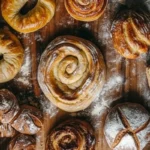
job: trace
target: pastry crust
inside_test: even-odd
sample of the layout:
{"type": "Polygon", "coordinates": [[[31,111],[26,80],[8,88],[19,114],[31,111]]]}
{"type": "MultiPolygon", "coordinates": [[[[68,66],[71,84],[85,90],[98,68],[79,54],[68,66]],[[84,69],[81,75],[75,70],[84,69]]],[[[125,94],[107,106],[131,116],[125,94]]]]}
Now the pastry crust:
{"type": "Polygon", "coordinates": [[[84,21],[92,21],[96,20],[100,17],[101,17],[105,10],[107,5],[108,0],[79,0],[78,1],[74,0],[64,0],[64,2],[66,9],[71,16],[77,20],[84,21]]]}
{"type": "Polygon", "coordinates": [[[24,33],[28,33],[36,31],[43,27],[51,20],[54,15],[55,11],[55,4],[54,0],[38,0],[36,6],[26,14],[24,15],[21,14],[20,11],[23,6],[29,1],[27,0],[2,0],[1,5],[1,7],[2,15],[8,24],[14,29],[19,32],[24,33]]]}
{"type": "Polygon", "coordinates": [[[128,149],[139,150],[145,149],[144,148],[150,141],[150,140],[148,137],[150,133],[150,118],[149,114],[144,107],[138,104],[134,103],[122,103],[124,104],[120,104],[111,109],[108,115],[107,116],[105,123],[104,130],[105,137],[108,144],[113,150],[124,150],[128,149]]]}
{"type": "Polygon", "coordinates": [[[105,66],[103,58],[99,50],[90,42],[80,38],[72,36],[61,36],[52,41],[48,46],[42,55],[39,66],[38,73],[38,81],[41,88],[44,93],[49,100],[58,107],[63,110],[70,112],[74,112],[82,110],[88,107],[94,99],[96,99],[100,92],[105,80],[105,66]]]}
{"type": "Polygon", "coordinates": [[[64,150],[68,149],[73,150],[94,150],[95,148],[95,139],[94,132],[91,126],[87,122],[77,119],[70,119],[72,120],[68,120],[62,123],[52,130],[50,134],[47,139],[46,148],[45,150],[58,150],[62,149],[64,150]]]}
{"type": "Polygon", "coordinates": [[[36,142],[34,137],[27,135],[21,134],[16,135],[10,142],[9,145],[8,150],[36,150],[36,142]]]}
{"type": "Polygon", "coordinates": [[[112,27],[112,34],[113,42],[115,50],[119,53],[124,57],[130,59],[134,59],[138,57],[141,53],[146,53],[148,50],[148,46],[150,46],[150,26],[149,22],[150,20],[148,16],[144,13],[142,12],[138,12],[129,10],[125,10],[118,14],[118,15],[114,21],[112,27]]]}
{"type": "Polygon", "coordinates": [[[23,58],[24,54],[23,48],[21,44],[15,35],[13,35],[10,31],[1,29],[0,32],[0,55],[3,57],[0,60],[0,83],[3,83],[9,81],[15,77],[20,70],[23,62],[23,58]]]}

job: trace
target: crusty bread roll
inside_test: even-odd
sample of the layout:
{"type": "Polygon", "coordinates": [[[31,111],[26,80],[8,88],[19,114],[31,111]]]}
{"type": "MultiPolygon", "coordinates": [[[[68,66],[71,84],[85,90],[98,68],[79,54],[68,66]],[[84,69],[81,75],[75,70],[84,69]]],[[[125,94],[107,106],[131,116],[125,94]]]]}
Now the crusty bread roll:
{"type": "Polygon", "coordinates": [[[74,112],[82,110],[86,108],[90,105],[92,101],[96,99],[100,92],[105,80],[105,64],[102,55],[97,47],[90,42],[86,40],[77,37],[71,36],[61,36],[52,41],[48,46],[42,55],[39,66],[38,73],[38,81],[41,88],[44,93],[49,100],[58,107],[63,110],[70,112],[74,112]]]}
{"type": "Polygon", "coordinates": [[[108,0],[80,0],[76,1],[78,0],[64,0],[65,6],[68,12],[71,16],[77,20],[84,21],[93,21],[98,19],[104,12],[107,5],[108,0]]]}
{"type": "Polygon", "coordinates": [[[0,83],[3,83],[8,81],[14,78],[20,70],[23,62],[23,58],[24,54],[23,48],[21,44],[15,35],[13,35],[10,31],[2,29],[0,29],[0,62],[0,83]]]}
{"type": "Polygon", "coordinates": [[[134,103],[122,103],[124,104],[120,104],[111,109],[108,115],[107,116],[105,123],[104,132],[108,145],[114,150],[139,150],[143,150],[143,149],[150,141],[149,134],[150,136],[150,116],[149,114],[144,107],[138,104],[134,103]]]}
{"type": "Polygon", "coordinates": [[[148,51],[148,46],[150,46],[150,19],[148,15],[146,13],[138,11],[139,12],[132,10],[123,10],[123,11],[119,13],[113,23],[112,28],[112,34],[113,42],[115,50],[119,53],[124,57],[129,59],[133,59],[137,58],[140,54],[145,53],[148,51]]]}
{"type": "Polygon", "coordinates": [[[34,137],[27,135],[21,134],[19,134],[15,136],[10,142],[8,148],[8,150],[36,150],[36,142],[34,137]]]}
{"type": "Polygon", "coordinates": [[[46,145],[46,149],[44,150],[95,150],[95,139],[94,132],[91,126],[86,122],[82,120],[76,119],[70,119],[72,120],[68,120],[62,123],[53,129],[47,139],[46,145]]]}
{"type": "Polygon", "coordinates": [[[24,105],[20,107],[18,104],[16,97],[9,91],[5,89],[1,89],[0,92],[0,122],[2,123],[0,126],[0,134],[4,134],[3,135],[5,134],[5,129],[9,128],[7,129],[10,130],[13,134],[14,130],[13,132],[14,129],[19,132],[24,134],[28,134],[31,135],[35,134],[39,131],[40,131],[43,125],[43,119],[41,111],[34,107],[26,105],[24,105]],[[1,129],[4,128],[4,130],[1,129]],[[2,132],[3,130],[3,133],[2,132]]]}
{"type": "Polygon", "coordinates": [[[55,4],[54,0],[37,0],[37,3],[35,7],[27,13],[24,15],[20,13],[21,8],[29,1],[27,0],[2,0],[1,5],[2,16],[3,16],[6,21],[11,27],[17,31],[22,33],[26,33],[33,32],[45,26],[51,19],[54,15],[55,11],[55,4]]]}

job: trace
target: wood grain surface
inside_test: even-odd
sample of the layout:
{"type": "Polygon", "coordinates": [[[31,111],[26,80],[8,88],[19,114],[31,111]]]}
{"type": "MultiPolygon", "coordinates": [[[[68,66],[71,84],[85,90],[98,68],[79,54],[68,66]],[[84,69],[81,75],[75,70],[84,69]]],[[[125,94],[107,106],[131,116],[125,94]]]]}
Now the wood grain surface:
{"type": "MultiPolygon", "coordinates": [[[[80,22],[73,19],[66,11],[64,5],[63,0],[56,0],[56,12],[54,18],[43,28],[36,32],[28,34],[21,34],[15,31],[0,17],[0,27],[9,29],[18,37],[22,44],[25,50],[25,54],[24,63],[20,72],[12,81],[0,85],[0,88],[6,88],[13,92],[17,97],[20,104],[29,104],[40,108],[44,115],[44,126],[41,132],[36,135],[37,141],[37,150],[44,150],[45,144],[45,140],[47,135],[54,126],[65,119],[72,117],[76,117],[83,118],[88,121],[92,124],[95,130],[96,140],[96,150],[110,150],[107,144],[103,133],[103,129],[105,118],[110,108],[116,104],[128,101],[131,102],[136,102],[142,104],[146,109],[150,111],[150,90],[147,82],[145,70],[147,61],[150,55],[146,54],[135,60],[128,60],[122,57],[117,53],[115,51],[113,47],[110,30],[113,19],[118,10],[125,4],[129,7],[133,6],[135,7],[139,7],[143,9],[147,8],[149,1],[141,0],[136,0],[136,2],[132,0],[127,0],[127,3],[123,0],[109,0],[107,8],[104,14],[101,18],[96,21],[92,22],[80,22]],[[99,48],[103,55],[106,63],[107,68],[107,72],[106,83],[103,88],[100,97],[96,101],[92,103],[90,107],[85,110],[81,112],[75,113],[67,113],[60,110],[56,108],[46,99],[39,87],[37,80],[37,71],[40,58],[41,54],[49,43],[51,41],[55,38],[61,35],[71,35],[78,36],[91,41],[99,48]]],[[[0,139],[0,150],[7,150],[7,145],[10,139],[5,139],[0,139]]],[[[32,0],[24,9],[31,9],[36,2],[36,0],[32,0]]],[[[150,146],[148,144],[145,150],[149,150],[150,146]]]]}

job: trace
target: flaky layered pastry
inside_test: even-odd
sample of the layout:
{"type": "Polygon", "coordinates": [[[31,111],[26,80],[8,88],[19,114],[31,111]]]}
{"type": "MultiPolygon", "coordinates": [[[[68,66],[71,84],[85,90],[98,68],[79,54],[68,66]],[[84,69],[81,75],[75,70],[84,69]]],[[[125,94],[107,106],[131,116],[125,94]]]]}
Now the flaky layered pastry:
{"type": "Polygon", "coordinates": [[[107,5],[108,0],[77,0],[79,1],[75,0],[64,0],[64,3],[67,10],[70,15],[77,20],[84,21],[93,21],[98,19],[104,12],[107,5]]]}
{"type": "Polygon", "coordinates": [[[23,58],[24,54],[23,48],[21,44],[15,35],[13,35],[10,31],[2,29],[0,29],[0,83],[3,83],[8,81],[14,78],[20,70],[23,62],[23,58]]]}
{"type": "Polygon", "coordinates": [[[77,111],[82,110],[88,107],[91,103],[99,94],[103,85],[105,77],[105,66],[103,58],[99,50],[90,42],[77,37],[69,36],[63,36],[57,38],[50,43],[42,55],[39,66],[38,73],[38,81],[42,90],[48,99],[59,108],[69,112],[73,112],[77,111]]]}
{"type": "Polygon", "coordinates": [[[55,128],[54,128],[50,134],[47,139],[46,148],[45,150],[82,150],[94,150],[95,148],[95,141],[94,132],[92,128],[87,122],[76,119],[70,119],[72,120],[68,120],[62,123],[55,128]]]}
{"type": "Polygon", "coordinates": [[[118,53],[119,53],[124,57],[130,59],[134,59],[138,57],[141,53],[146,53],[148,50],[148,46],[150,46],[150,19],[148,15],[146,13],[142,12],[139,11],[139,12],[131,10],[125,10],[120,13],[117,16],[113,23],[112,30],[112,35],[114,47],[118,53]]]}
{"type": "MultiPolygon", "coordinates": [[[[7,90],[4,89],[0,90],[0,123],[1,121],[0,128],[0,136],[9,135],[7,134],[14,135],[14,129],[19,132],[25,134],[30,134],[28,135],[36,134],[42,127],[42,121],[43,123],[42,117],[42,113],[36,108],[31,106],[25,105],[21,107],[18,104],[16,97],[10,92],[7,90]],[[6,129],[9,133],[6,134],[6,129]],[[13,134],[10,134],[11,132],[13,134]]],[[[5,136],[6,137],[8,136],[5,136]]]]}
{"type": "Polygon", "coordinates": [[[55,4],[54,0],[37,0],[37,3],[35,7],[25,14],[23,14],[20,12],[23,7],[28,1],[29,0],[2,0],[1,5],[2,16],[11,27],[17,31],[22,33],[26,33],[33,32],[43,27],[51,20],[54,15],[55,11],[55,4]]]}
{"type": "Polygon", "coordinates": [[[150,141],[149,134],[150,136],[150,118],[149,114],[144,107],[138,104],[134,103],[122,103],[124,104],[120,104],[111,109],[108,115],[107,116],[105,123],[104,130],[105,137],[109,146],[114,150],[126,150],[130,149],[135,150],[143,150],[144,148],[150,141]]]}
{"type": "Polygon", "coordinates": [[[34,137],[27,135],[21,134],[19,134],[15,136],[10,142],[8,148],[8,150],[36,150],[36,142],[34,137]]]}

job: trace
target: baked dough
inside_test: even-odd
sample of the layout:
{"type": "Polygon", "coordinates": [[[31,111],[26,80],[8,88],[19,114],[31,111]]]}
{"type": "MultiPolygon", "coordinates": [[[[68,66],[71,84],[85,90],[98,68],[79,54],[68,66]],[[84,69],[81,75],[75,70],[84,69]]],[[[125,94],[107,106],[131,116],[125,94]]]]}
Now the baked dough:
{"type": "Polygon", "coordinates": [[[0,57],[1,55],[0,64],[0,83],[3,83],[8,81],[14,78],[20,70],[23,62],[23,58],[24,54],[23,48],[21,44],[15,35],[13,35],[10,31],[6,30],[4,30],[0,29],[0,57]]]}
{"type": "Polygon", "coordinates": [[[77,37],[71,36],[61,36],[52,41],[48,46],[42,55],[39,66],[38,73],[38,81],[41,88],[44,93],[49,100],[58,107],[63,110],[70,112],[74,112],[82,110],[86,108],[90,105],[92,101],[96,99],[100,92],[105,80],[105,66],[103,58],[98,48],[90,42],[86,40],[77,37]]]}
{"type": "Polygon", "coordinates": [[[104,132],[107,142],[112,149],[115,150],[126,150],[130,149],[135,150],[143,150],[144,148],[150,141],[149,134],[150,136],[150,116],[149,114],[144,107],[138,104],[134,103],[122,103],[124,104],[120,104],[111,109],[106,119],[104,128],[104,132]]]}
{"type": "Polygon", "coordinates": [[[19,134],[15,136],[10,142],[8,148],[8,150],[36,150],[36,142],[34,137],[27,135],[21,134],[19,134]]]}
{"type": "Polygon", "coordinates": [[[93,21],[98,19],[104,12],[107,5],[108,0],[77,0],[79,1],[75,0],[64,0],[65,5],[66,9],[71,16],[77,20],[84,21],[93,21]]]}
{"type": "Polygon", "coordinates": [[[140,54],[145,53],[148,51],[148,46],[150,46],[150,22],[149,24],[150,19],[149,19],[148,15],[143,12],[139,12],[131,10],[123,10],[123,11],[119,13],[113,23],[112,28],[112,34],[113,42],[115,50],[119,53],[124,57],[129,59],[133,59],[137,58],[140,54]]]}
{"type": "Polygon", "coordinates": [[[62,123],[53,129],[47,139],[46,148],[45,150],[94,150],[95,148],[95,139],[94,132],[90,124],[84,121],[76,119],[70,119],[72,120],[68,120],[62,123]]]}
{"type": "Polygon", "coordinates": [[[35,7],[26,14],[24,15],[20,13],[21,8],[29,1],[27,0],[2,0],[1,5],[2,16],[11,27],[17,31],[22,33],[26,33],[33,32],[43,27],[51,20],[54,15],[55,11],[55,4],[54,0],[37,0],[37,3],[35,7]]]}

